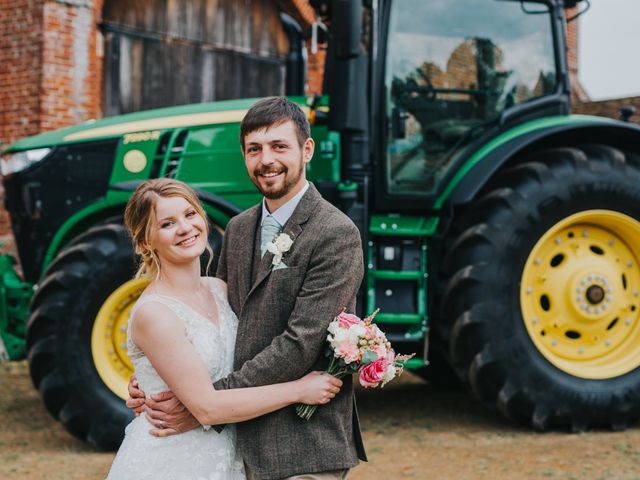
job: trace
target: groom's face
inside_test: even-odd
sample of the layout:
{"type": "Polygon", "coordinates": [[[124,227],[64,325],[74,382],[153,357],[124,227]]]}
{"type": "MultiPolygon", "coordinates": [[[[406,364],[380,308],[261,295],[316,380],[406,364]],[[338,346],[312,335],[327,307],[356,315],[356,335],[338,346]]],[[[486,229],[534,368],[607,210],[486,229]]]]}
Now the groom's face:
{"type": "Polygon", "coordinates": [[[304,145],[300,146],[293,122],[288,121],[279,125],[250,132],[245,136],[243,153],[249,177],[259,190],[267,199],[274,200],[285,198],[290,194],[295,194],[306,180],[305,167],[313,155],[314,143],[311,138],[307,139],[304,145]]]}

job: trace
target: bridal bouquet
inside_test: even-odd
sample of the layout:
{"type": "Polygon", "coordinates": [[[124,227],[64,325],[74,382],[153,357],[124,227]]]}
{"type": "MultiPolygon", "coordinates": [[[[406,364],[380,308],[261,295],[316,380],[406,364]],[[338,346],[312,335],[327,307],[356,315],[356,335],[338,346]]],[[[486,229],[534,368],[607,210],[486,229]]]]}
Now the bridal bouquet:
{"type": "MultiPolygon", "coordinates": [[[[379,310],[377,310],[363,320],[355,315],[342,312],[329,324],[327,339],[328,343],[327,354],[331,359],[326,372],[340,378],[355,373],[359,374],[359,383],[366,388],[384,387],[388,382],[402,373],[405,362],[415,355],[396,355],[384,333],[372,322],[379,310]]],[[[318,406],[314,405],[297,404],[296,413],[302,418],[309,420],[318,406]]]]}

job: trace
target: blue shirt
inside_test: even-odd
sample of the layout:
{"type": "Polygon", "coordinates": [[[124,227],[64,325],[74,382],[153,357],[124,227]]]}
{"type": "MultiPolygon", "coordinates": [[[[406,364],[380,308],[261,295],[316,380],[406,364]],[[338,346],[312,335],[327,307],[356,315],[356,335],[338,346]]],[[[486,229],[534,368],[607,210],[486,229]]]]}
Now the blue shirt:
{"type": "Polygon", "coordinates": [[[269,212],[266,206],[266,200],[263,198],[262,207],[261,225],[266,216],[270,215],[283,227],[289,219],[303,196],[309,188],[309,182],[307,181],[304,187],[292,198],[272,213],[269,212]]]}

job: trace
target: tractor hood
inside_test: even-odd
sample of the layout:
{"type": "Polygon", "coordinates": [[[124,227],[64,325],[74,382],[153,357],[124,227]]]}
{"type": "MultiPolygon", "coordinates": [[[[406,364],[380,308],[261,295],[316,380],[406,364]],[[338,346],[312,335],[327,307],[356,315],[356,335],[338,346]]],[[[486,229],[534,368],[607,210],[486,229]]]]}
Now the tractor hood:
{"type": "MultiPolygon", "coordinates": [[[[144,111],[111,117],[95,121],[90,121],[74,126],[21,139],[5,149],[3,153],[7,153],[55,146],[57,145],[120,137],[125,134],[129,133],[153,130],[161,130],[189,126],[240,122],[251,105],[256,102],[259,98],[251,98],[185,105],[144,111]]],[[[306,98],[301,96],[289,98],[302,106],[306,106],[306,98]]]]}

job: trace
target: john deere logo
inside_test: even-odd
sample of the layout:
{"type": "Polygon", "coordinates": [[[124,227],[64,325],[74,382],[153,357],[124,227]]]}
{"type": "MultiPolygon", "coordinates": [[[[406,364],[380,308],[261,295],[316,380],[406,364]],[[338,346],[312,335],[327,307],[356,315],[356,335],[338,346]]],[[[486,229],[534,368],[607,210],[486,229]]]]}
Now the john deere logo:
{"type": "Polygon", "coordinates": [[[131,150],[125,154],[123,159],[124,165],[127,170],[132,173],[137,173],[141,171],[146,167],[147,163],[147,159],[145,155],[142,151],[138,150],[131,150]]]}

